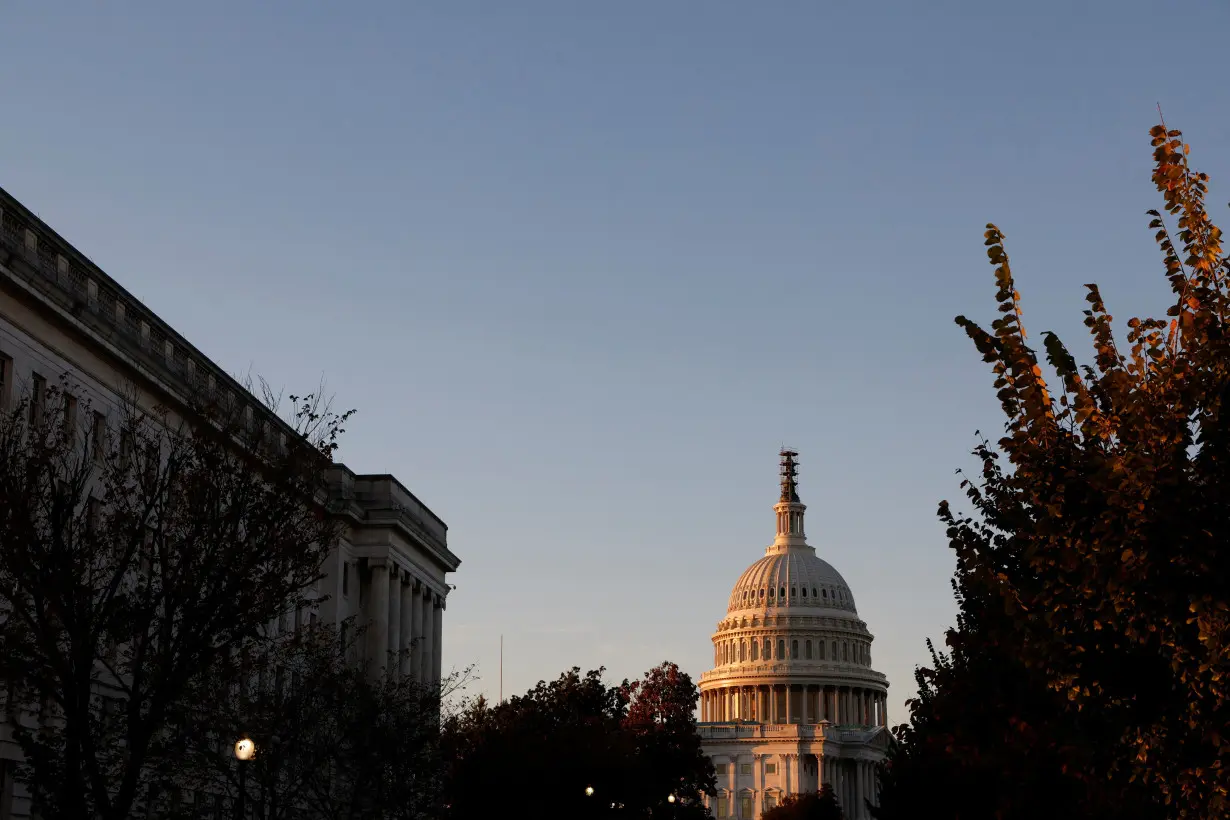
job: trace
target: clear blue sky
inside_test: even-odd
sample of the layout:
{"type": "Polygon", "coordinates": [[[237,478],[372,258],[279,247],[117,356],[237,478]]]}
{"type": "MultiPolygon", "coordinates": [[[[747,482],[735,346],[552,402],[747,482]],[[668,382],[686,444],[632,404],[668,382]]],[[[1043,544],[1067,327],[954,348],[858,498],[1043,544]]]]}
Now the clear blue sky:
{"type": "Polygon", "coordinates": [[[1054,328],[1084,352],[1082,282],[1099,281],[1116,316],[1164,311],[1166,289],[1143,211],[1160,203],[1151,189],[1148,135],[1160,100],[1170,125],[1185,129],[1197,164],[1214,175],[1213,210],[1225,220],[1230,138],[1222,41],[1230,26],[1224,3],[1066,2],[373,2],[7,3],[0,4],[0,182],[224,367],[304,390],[325,376],[340,405],[359,408],[341,455],[353,469],[395,473],[447,521],[461,566],[445,621],[445,666],[478,664],[478,691],[497,688],[499,635],[505,634],[505,692],[518,692],[571,666],[606,666],[615,680],[672,658],[696,677],[711,664],[710,636],[736,578],[772,538],[777,452],[783,441],[798,449],[812,544],[844,574],[874,635],[874,664],[890,676],[893,719],[914,690],[912,671],[952,619],[951,559],[934,511],[939,500],[958,496],[956,476],[980,429],[994,433],[1002,422],[987,371],[951,317],[993,318],[992,282],[980,235],[987,220],[1005,229],[1032,332],[1054,328]]]}

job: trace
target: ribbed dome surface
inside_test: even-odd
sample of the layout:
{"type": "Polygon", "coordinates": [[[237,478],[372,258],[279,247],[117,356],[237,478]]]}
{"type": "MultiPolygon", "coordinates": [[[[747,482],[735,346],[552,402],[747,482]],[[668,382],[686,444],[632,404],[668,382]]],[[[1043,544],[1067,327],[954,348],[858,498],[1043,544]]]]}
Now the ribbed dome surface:
{"type": "Polygon", "coordinates": [[[770,553],[753,564],[742,574],[734,587],[729,600],[728,613],[751,609],[782,608],[804,608],[837,609],[857,614],[853,597],[847,583],[832,565],[817,556],[811,547],[796,547],[788,550],[776,550],[770,547],[770,553]]]}

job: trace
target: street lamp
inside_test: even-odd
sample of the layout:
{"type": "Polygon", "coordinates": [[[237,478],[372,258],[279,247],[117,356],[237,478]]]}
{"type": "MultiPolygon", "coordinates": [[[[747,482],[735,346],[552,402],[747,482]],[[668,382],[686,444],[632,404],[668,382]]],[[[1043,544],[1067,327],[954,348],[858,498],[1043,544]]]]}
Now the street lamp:
{"type": "Polygon", "coordinates": [[[587,786],[585,790],[586,797],[587,796],[591,796],[594,794],[594,790],[592,786],[587,786]]]}
{"type": "Polygon", "coordinates": [[[674,794],[670,794],[667,799],[667,802],[672,804],[676,802],[676,798],[674,794]]]}
{"type": "Polygon", "coordinates": [[[256,748],[254,742],[249,738],[245,737],[238,740],[234,746],[234,754],[237,760],[238,774],[238,797],[236,803],[236,820],[245,820],[246,798],[246,781],[248,765],[256,756],[256,748]]]}

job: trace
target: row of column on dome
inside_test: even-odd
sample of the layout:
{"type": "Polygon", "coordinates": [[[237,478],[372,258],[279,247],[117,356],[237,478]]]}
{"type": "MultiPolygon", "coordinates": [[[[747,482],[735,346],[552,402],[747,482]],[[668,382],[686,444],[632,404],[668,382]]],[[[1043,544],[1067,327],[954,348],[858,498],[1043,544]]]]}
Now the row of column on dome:
{"type": "Polygon", "coordinates": [[[792,639],[787,653],[786,639],[777,639],[775,657],[773,653],[773,639],[766,638],[762,641],[754,638],[749,644],[746,640],[728,640],[715,645],[715,666],[759,660],[837,660],[840,648],[840,661],[871,665],[869,644],[862,641],[817,640],[814,653],[812,640],[792,639]],[[831,646],[831,652],[826,652],[826,646],[831,646]]]}
{"type": "Polygon", "coordinates": [[[420,580],[386,561],[373,559],[369,562],[370,580],[370,598],[364,608],[372,621],[367,635],[367,656],[374,674],[386,668],[389,652],[400,652],[411,649],[409,653],[401,657],[399,673],[427,684],[437,683],[441,678],[443,597],[420,580]]]}
{"type": "Polygon", "coordinates": [[[732,755],[731,764],[722,764],[715,758],[718,792],[711,805],[717,818],[753,818],[779,805],[785,795],[816,792],[825,784],[831,785],[847,819],[860,820],[869,817],[864,804],[867,799],[878,806],[878,783],[875,760],[804,754],[783,754],[779,755],[755,755],[757,762],[753,764],[738,763],[732,755]],[[771,757],[780,761],[775,784],[771,786],[763,765],[771,757]],[[737,770],[750,770],[752,774],[750,785],[740,784],[737,770]]]}
{"type": "Polygon", "coordinates": [[[774,724],[783,723],[815,724],[823,720],[842,725],[887,726],[886,694],[881,691],[851,686],[796,684],[763,684],[708,689],[701,694],[701,722],[720,722],[742,720],[774,724]]]}

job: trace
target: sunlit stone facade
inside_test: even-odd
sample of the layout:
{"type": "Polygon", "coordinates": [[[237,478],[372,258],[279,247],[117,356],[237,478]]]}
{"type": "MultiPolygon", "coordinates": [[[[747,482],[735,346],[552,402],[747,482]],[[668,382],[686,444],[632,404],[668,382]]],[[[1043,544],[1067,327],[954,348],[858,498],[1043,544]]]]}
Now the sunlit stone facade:
{"type": "MultiPolygon", "coordinates": [[[[127,401],[140,407],[175,406],[200,389],[226,391],[247,406],[257,423],[280,424],[254,396],[4,190],[0,188],[0,408],[20,399],[36,383],[57,384],[66,373],[73,389],[107,424],[127,401]]],[[[359,659],[375,671],[387,658],[386,650],[412,649],[398,671],[430,684],[442,676],[442,625],[448,591],[447,574],[456,571],[461,561],[448,549],[446,524],[390,474],[360,475],[337,463],[329,477],[335,497],[342,501],[347,526],[341,542],[330,556],[317,591],[322,601],[314,610],[301,613],[302,622],[269,625],[272,630],[296,629],[315,617],[336,624],[349,617],[372,623],[359,659]]],[[[23,785],[13,779],[14,763],[22,757],[9,726],[0,721],[0,820],[28,815],[29,803],[23,785]]]]}
{"type": "Polygon", "coordinates": [[[796,452],[782,451],[782,493],[776,507],[776,537],[763,556],[742,574],[729,597],[727,612],[713,636],[714,668],[700,677],[700,731],[704,747],[717,768],[718,795],[709,802],[714,817],[753,820],[788,795],[818,791],[823,783],[832,784],[847,818],[858,820],[868,817],[864,801],[875,799],[874,765],[884,757],[887,742],[886,677],[872,668],[872,635],[858,615],[852,593],[842,576],[805,541],[804,506],[797,493],[796,452]]]}

